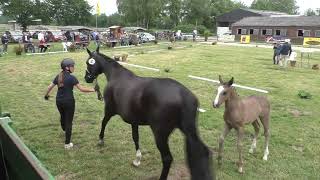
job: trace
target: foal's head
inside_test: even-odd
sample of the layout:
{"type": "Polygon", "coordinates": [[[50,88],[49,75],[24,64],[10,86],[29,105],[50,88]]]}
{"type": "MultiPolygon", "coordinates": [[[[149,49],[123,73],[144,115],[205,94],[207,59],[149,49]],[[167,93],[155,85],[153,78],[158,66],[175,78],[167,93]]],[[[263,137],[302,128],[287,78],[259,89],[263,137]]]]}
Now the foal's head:
{"type": "Polygon", "coordinates": [[[219,78],[220,84],[217,90],[217,94],[213,103],[213,107],[216,108],[217,108],[226,101],[230,98],[231,93],[233,89],[232,85],[234,80],[233,76],[228,82],[223,82],[223,81],[220,75],[219,74],[219,78]]]}
{"type": "Polygon", "coordinates": [[[102,73],[102,67],[101,62],[103,61],[99,60],[103,58],[99,53],[99,45],[96,50],[97,51],[90,52],[90,51],[88,48],[87,50],[89,57],[86,62],[87,66],[86,74],[85,75],[85,79],[87,83],[91,83],[96,79],[98,75],[102,73]]]}

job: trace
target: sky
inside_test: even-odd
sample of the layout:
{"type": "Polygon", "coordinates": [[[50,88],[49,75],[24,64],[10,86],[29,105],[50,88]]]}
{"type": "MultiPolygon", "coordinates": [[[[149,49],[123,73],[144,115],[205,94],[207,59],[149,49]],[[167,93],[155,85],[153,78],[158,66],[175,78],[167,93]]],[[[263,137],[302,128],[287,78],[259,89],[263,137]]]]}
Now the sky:
{"type": "MultiPolygon", "coordinates": [[[[320,8],[320,0],[296,0],[297,4],[298,8],[299,6],[299,10],[300,14],[302,14],[309,8],[313,9],[314,10],[318,8],[320,8]]],[[[116,0],[100,0],[100,12],[105,14],[110,15],[117,12],[116,0]]],[[[90,5],[94,7],[94,9],[92,13],[95,14],[96,12],[96,5],[98,1],[99,0],[86,0],[88,1],[90,5]]],[[[253,1],[254,0],[233,0],[236,1],[242,1],[245,5],[250,6],[253,1]]]]}

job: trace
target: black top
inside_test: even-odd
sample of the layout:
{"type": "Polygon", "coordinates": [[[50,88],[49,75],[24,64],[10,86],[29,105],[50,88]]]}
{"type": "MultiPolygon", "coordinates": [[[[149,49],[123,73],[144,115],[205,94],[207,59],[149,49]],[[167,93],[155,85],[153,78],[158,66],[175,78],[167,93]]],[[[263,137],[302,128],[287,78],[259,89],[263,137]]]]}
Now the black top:
{"type": "Polygon", "coordinates": [[[292,50],[291,45],[287,43],[283,44],[280,50],[280,54],[283,55],[289,55],[290,57],[292,50]]]}
{"type": "MultiPolygon", "coordinates": [[[[75,85],[79,83],[79,82],[76,77],[72,75],[67,71],[65,72],[64,73],[64,77],[63,82],[64,86],[63,87],[59,87],[57,92],[56,99],[57,100],[74,100],[73,91],[74,84],[75,85]]],[[[59,73],[55,78],[52,83],[56,85],[58,84],[58,81],[59,73]]]]}

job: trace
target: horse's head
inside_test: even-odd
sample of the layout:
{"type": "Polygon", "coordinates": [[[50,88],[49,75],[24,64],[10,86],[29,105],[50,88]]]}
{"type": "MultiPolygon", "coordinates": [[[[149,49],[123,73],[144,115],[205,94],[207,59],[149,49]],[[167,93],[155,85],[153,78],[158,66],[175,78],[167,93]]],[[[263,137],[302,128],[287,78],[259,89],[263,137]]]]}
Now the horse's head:
{"type": "Polygon", "coordinates": [[[87,66],[87,71],[86,69],[85,77],[84,77],[87,83],[91,83],[96,79],[98,75],[102,73],[102,67],[101,62],[102,57],[99,54],[99,45],[96,50],[96,51],[91,52],[88,48],[87,51],[89,55],[89,57],[86,62],[87,66]]]}
{"type": "Polygon", "coordinates": [[[232,89],[232,85],[234,81],[234,80],[233,76],[230,81],[226,82],[223,82],[223,81],[220,75],[219,74],[219,78],[220,84],[217,90],[217,94],[213,103],[213,107],[216,108],[217,108],[227,100],[230,98],[231,93],[232,89]]]}

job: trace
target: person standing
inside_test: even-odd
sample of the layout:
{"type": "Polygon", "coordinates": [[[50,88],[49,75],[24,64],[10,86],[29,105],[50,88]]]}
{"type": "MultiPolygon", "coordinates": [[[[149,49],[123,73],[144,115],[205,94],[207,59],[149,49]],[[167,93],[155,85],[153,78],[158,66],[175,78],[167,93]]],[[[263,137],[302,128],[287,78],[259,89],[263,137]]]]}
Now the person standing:
{"type": "Polygon", "coordinates": [[[76,87],[82,92],[95,92],[94,88],[83,87],[79,82],[75,76],[73,76],[75,62],[71,59],[67,58],[68,59],[63,59],[61,63],[61,67],[62,71],[57,75],[49,86],[44,97],[45,100],[49,100],[49,95],[52,89],[57,85],[58,89],[56,97],[56,105],[58,110],[60,114],[60,121],[62,130],[65,131],[65,143],[64,148],[69,149],[73,147],[73,143],[71,142],[72,126],[73,119],[75,110],[75,101],[73,93],[73,88],[76,87]]]}
{"type": "Polygon", "coordinates": [[[3,47],[3,53],[6,54],[7,54],[8,45],[9,39],[7,34],[5,33],[4,33],[1,38],[1,40],[3,47]]]}

